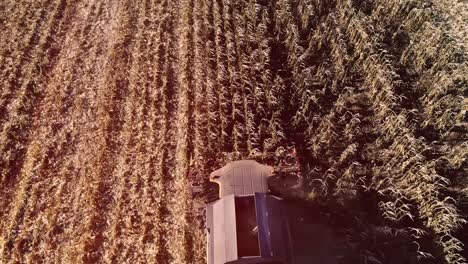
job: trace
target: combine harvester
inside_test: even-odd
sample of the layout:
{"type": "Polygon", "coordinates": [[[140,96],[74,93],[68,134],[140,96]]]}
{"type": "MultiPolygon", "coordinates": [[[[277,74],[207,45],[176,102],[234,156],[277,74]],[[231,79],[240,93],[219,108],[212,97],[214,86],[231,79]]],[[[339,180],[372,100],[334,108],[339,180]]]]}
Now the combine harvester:
{"type": "Polygon", "coordinates": [[[337,263],[333,257],[332,233],[330,228],[314,219],[309,206],[272,195],[268,184],[275,171],[273,167],[264,165],[252,160],[241,160],[231,162],[222,168],[211,173],[210,181],[219,185],[217,199],[206,204],[207,258],[209,264],[251,264],[255,263],[286,264],[332,264],[337,263]]]}

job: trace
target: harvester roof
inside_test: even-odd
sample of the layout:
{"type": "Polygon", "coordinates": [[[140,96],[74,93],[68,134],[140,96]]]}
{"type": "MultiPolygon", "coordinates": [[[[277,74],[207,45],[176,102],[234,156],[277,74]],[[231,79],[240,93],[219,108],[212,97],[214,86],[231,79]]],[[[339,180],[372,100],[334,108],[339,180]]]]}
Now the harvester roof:
{"type": "Polygon", "coordinates": [[[268,177],[272,175],[273,171],[273,167],[261,164],[253,160],[241,160],[231,162],[222,168],[215,171],[210,174],[210,181],[218,183],[220,188],[220,192],[219,196],[220,198],[227,195],[252,195],[256,192],[266,193],[268,190],[268,186],[267,181],[268,177]]]}

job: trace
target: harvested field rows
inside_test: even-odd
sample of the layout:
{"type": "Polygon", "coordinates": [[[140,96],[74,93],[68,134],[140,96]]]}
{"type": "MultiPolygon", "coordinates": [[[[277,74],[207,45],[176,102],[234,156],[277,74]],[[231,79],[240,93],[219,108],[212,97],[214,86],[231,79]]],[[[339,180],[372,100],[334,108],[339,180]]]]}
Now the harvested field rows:
{"type": "Polygon", "coordinates": [[[339,263],[466,263],[467,253],[468,180],[467,66],[466,62],[467,28],[459,25],[468,20],[468,5],[461,1],[452,7],[450,1],[396,0],[207,0],[74,1],[68,0],[23,1],[0,2],[0,263],[205,263],[206,244],[199,198],[192,198],[190,184],[207,184],[209,173],[232,159],[251,158],[269,162],[280,166],[291,152],[298,156],[301,168],[301,185],[282,194],[313,203],[326,215],[338,239],[339,263]]]}

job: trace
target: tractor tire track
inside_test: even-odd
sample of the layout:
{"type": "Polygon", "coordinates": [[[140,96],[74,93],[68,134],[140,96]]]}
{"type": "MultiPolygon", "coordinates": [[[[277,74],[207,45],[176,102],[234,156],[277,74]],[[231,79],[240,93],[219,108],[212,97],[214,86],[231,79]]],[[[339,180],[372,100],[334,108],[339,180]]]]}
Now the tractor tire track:
{"type": "Polygon", "coordinates": [[[157,239],[158,250],[156,256],[157,263],[173,263],[175,257],[170,250],[173,239],[169,230],[173,224],[171,217],[170,205],[172,200],[177,198],[173,196],[175,192],[173,183],[175,172],[176,161],[174,154],[176,150],[176,144],[174,139],[177,138],[176,114],[178,111],[178,93],[176,63],[177,58],[173,51],[176,49],[175,30],[178,21],[174,10],[178,5],[172,1],[164,0],[162,6],[164,13],[169,15],[164,18],[162,22],[161,29],[165,34],[164,52],[162,64],[164,66],[162,74],[163,78],[162,95],[162,113],[163,117],[161,130],[162,136],[162,143],[161,147],[162,151],[158,164],[159,170],[157,174],[162,187],[162,191],[160,201],[158,208],[159,221],[157,239]]]}
{"type": "Polygon", "coordinates": [[[96,183],[95,188],[92,192],[92,199],[91,201],[92,209],[90,217],[85,229],[90,233],[84,235],[84,241],[81,242],[83,247],[82,252],[81,262],[86,263],[96,263],[102,261],[102,250],[105,240],[104,231],[107,226],[107,212],[112,201],[111,192],[113,181],[112,174],[116,165],[113,161],[113,157],[118,153],[121,147],[117,137],[122,132],[122,119],[123,111],[121,111],[120,106],[125,99],[126,90],[129,86],[128,76],[131,55],[132,39],[135,32],[135,22],[137,14],[129,1],[109,6],[116,18],[110,22],[111,28],[111,32],[109,36],[110,42],[110,52],[107,56],[107,67],[99,84],[100,89],[97,92],[97,100],[99,104],[97,111],[99,125],[100,129],[97,132],[100,138],[99,145],[99,153],[91,166],[97,171],[93,179],[96,183]]]}

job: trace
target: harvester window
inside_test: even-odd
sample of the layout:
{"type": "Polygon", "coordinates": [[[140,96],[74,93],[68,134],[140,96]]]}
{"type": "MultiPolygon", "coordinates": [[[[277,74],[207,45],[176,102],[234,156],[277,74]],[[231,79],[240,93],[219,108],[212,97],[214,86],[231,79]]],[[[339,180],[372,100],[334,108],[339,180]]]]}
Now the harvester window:
{"type": "Polygon", "coordinates": [[[259,248],[259,244],[257,223],[255,207],[255,201],[253,195],[236,197],[235,198],[236,223],[237,243],[238,257],[256,256],[260,256],[259,248]]]}

